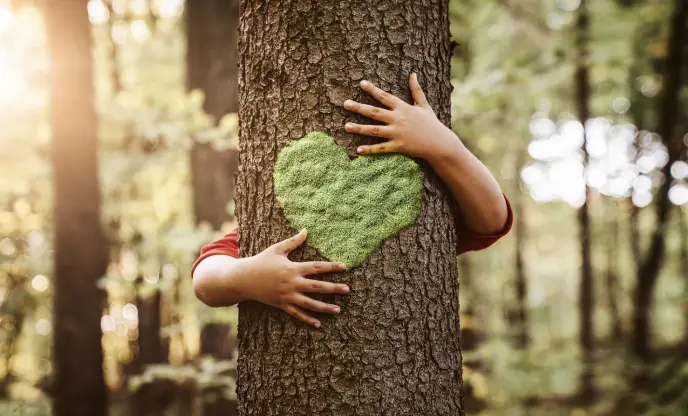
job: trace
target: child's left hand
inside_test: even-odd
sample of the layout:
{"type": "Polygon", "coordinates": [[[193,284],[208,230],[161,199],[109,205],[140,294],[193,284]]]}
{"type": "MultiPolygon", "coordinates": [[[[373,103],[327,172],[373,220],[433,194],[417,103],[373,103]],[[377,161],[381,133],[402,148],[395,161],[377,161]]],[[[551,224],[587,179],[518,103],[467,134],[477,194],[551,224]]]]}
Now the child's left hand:
{"type": "Polygon", "coordinates": [[[368,146],[361,146],[357,149],[358,153],[363,154],[398,152],[430,161],[450,155],[456,150],[458,138],[452,131],[438,120],[428,102],[415,74],[411,74],[409,84],[415,104],[408,104],[397,97],[378,88],[368,81],[363,80],[360,84],[363,90],[389,109],[381,108],[360,103],[350,100],[344,101],[344,108],[370,118],[388,124],[386,125],[361,125],[353,123],[346,123],[345,128],[348,132],[389,139],[387,142],[368,146]]]}

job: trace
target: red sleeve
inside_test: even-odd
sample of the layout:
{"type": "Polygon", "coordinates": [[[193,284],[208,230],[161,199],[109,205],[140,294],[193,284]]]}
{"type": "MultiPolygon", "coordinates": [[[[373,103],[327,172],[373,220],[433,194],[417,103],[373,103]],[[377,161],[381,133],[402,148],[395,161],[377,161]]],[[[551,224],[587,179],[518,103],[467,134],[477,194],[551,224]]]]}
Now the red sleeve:
{"type": "Polygon", "coordinates": [[[201,252],[198,258],[195,262],[191,270],[191,277],[195,269],[202,260],[213,255],[225,255],[238,258],[238,252],[237,231],[236,229],[218,240],[208,244],[202,247],[201,252]]]}
{"type": "Polygon", "coordinates": [[[513,223],[513,212],[509,200],[504,196],[507,205],[508,215],[505,225],[499,233],[490,235],[479,234],[471,230],[467,225],[458,208],[455,202],[454,209],[458,237],[457,246],[457,255],[471,251],[477,251],[485,249],[489,247],[507,234],[511,230],[513,223]]]}

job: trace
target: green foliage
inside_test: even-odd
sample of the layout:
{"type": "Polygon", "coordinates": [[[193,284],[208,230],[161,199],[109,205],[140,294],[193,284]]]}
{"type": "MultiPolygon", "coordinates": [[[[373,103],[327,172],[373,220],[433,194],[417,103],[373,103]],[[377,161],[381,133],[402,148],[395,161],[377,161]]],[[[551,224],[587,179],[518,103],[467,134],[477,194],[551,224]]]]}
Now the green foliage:
{"type": "Polygon", "coordinates": [[[50,416],[52,413],[48,403],[15,402],[0,401],[0,415],[7,416],[50,416]]]}
{"type": "Polygon", "coordinates": [[[410,158],[396,154],[362,156],[350,161],[345,151],[337,146],[333,138],[323,133],[314,132],[288,145],[279,153],[274,172],[274,181],[276,198],[291,226],[297,229],[306,228],[309,233],[307,242],[329,260],[345,262],[349,269],[359,265],[378,248],[382,242],[415,222],[421,208],[423,184],[423,174],[417,164],[410,158]]]}

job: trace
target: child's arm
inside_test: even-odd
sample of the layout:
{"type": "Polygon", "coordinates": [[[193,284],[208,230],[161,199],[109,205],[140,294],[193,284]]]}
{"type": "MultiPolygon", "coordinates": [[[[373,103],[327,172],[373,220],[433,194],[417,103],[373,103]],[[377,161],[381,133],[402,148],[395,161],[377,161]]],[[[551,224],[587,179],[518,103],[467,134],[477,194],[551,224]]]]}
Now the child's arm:
{"type": "Polygon", "coordinates": [[[347,122],[345,129],[349,132],[384,138],[389,140],[376,145],[359,147],[358,152],[362,154],[397,152],[425,159],[450,189],[467,227],[476,234],[495,235],[504,231],[509,225],[510,218],[508,205],[498,183],[483,163],[478,160],[452,131],[438,120],[434,112],[428,103],[415,74],[411,74],[409,82],[415,104],[408,104],[397,97],[383,91],[367,81],[361,81],[361,87],[378,101],[390,109],[380,108],[348,100],[343,105],[347,109],[388,125],[361,125],[347,122]]]}
{"type": "Polygon", "coordinates": [[[347,294],[350,290],[346,285],[314,280],[305,277],[311,275],[345,270],[344,263],[322,262],[292,262],[286,256],[306,240],[307,234],[305,230],[290,239],[277,243],[255,256],[240,259],[227,255],[216,254],[201,259],[192,271],[193,276],[194,290],[199,300],[212,307],[229,306],[245,300],[255,300],[283,310],[298,319],[317,328],[321,326],[318,320],[306,313],[304,309],[337,315],[340,311],[338,306],[318,301],[309,297],[307,293],[347,294]]]}

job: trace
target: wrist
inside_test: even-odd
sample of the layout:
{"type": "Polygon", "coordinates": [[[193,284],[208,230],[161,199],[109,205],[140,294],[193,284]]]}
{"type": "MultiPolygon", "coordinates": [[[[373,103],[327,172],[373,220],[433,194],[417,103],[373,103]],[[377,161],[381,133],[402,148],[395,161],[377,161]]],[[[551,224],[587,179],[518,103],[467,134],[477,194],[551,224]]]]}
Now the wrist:
{"type": "Polygon", "coordinates": [[[449,131],[451,134],[441,139],[446,144],[442,146],[438,146],[438,150],[432,154],[428,155],[425,159],[431,166],[438,173],[447,169],[454,169],[462,165],[462,161],[466,154],[467,150],[463,144],[453,132],[449,131]]]}
{"type": "Polygon", "coordinates": [[[234,261],[228,273],[226,281],[226,290],[232,293],[237,299],[237,303],[246,300],[257,300],[252,290],[252,280],[255,284],[255,273],[257,261],[256,256],[242,258],[234,261]]]}

